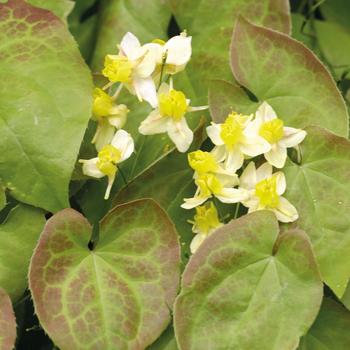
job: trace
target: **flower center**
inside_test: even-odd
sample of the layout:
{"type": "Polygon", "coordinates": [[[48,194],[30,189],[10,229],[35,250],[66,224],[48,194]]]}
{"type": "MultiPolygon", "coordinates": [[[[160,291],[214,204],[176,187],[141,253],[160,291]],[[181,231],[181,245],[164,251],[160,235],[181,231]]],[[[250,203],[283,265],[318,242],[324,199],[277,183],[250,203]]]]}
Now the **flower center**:
{"type": "Polygon", "coordinates": [[[221,224],[218,218],[218,214],[216,209],[213,203],[205,203],[207,204],[197,207],[196,208],[196,213],[194,217],[194,223],[195,225],[201,233],[207,234],[212,230],[220,226],[221,226],[221,224]]]}
{"type": "Polygon", "coordinates": [[[283,131],[284,124],[282,120],[278,118],[272,120],[262,124],[259,131],[259,135],[261,136],[271,144],[273,144],[277,142],[282,138],[284,134],[284,129],[283,131]]]}
{"type": "Polygon", "coordinates": [[[222,185],[215,175],[208,173],[210,174],[203,174],[198,177],[195,181],[200,190],[200,196],[207,197],[211,196],[211,194],[220,194],[222,191],[223,186],[222,185]]]}
{"type": "Polygon", "coordinates": [[[133,64],[127,57],[119,55],[115,56],[107,55],[105,59],[104,66],[104,70],[103,68],[102,74],[106,77],[112,82],[119,82],[126,83],[130,82],[133,64]]]}
{"type": "Polygon", "coordinates": [[[186,97],[183,92],[171,89],[168,94],[162,93],[158,96],[159,102],[159,108],[160,114],[164,117],[170,117],[177,121],[181,120],[186,112],[188,107],[187,104],[186,97]]]}
{"type": "Polygon", "coordinates": [[[243,140],[243,131],[246,119],[248,118],[234,112],[227,117],[225,121],[221,126],[221,131],[220,135],[226,146],[230,147],[231,148],[243,140]]]}
{"type": "Polygon", "coordinates": [[[157,38],[153,40],[152,39],[152,43],[158,44],[162,46],[165,45],[166,42],[164,40],[157,38]]]}
{"type": "Polygon", "coordinates": [[[112,98],[101,89],[99,88],[95,88],[93,94],[93,112],[94,116],[99,117],[104,117],[109,115],[110,114],[113,107],[113,103],[112,98]]]}
{"type": "Polygon", "coordinates": [[[262,206],[270,208],[276,208],[279,204],[280,200],[276,190],[277,186],[277,180],[276,176],[272,176],[272,177],[261,181],[256,184],[255,189],[255,193],[256,195],[259,199],[262,206]]]}
{"type": "Polygon", "coordinates": [[[98,156],[99,159],[97,163],[97,166],[100,171],[106,175],[111,176],[115,175],[115,174],[117,170],[116,163],[120,160],[121,156],[121,152],[116,148],[109,144],[107,145],[106,145],[99,151],[98,156]]]}
{"type": "Polygon", "coordinates": [[[211,153],[198,150],[199,151],[192,152],[188,154],[188,161],[191,168],[199,173],[215,172],[217,170],[218,166],[216,161],[214,157],[211,153]]]}

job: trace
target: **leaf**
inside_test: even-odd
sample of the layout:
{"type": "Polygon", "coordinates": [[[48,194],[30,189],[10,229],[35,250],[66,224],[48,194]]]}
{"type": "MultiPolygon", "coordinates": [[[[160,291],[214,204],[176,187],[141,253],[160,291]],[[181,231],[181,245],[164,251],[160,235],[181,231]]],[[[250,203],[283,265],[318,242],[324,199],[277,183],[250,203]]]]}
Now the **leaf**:
{"type": "Polygon", "coordinates": [[[343,295],[350,276],[350,260],[348,259],[350,248],[350,142],[323,129],[316,127],[306,128],[308,134],[301,146],[302,161],[300,165],[289,162],[284,169],[287,180],[287,189],[286,196],[297,209],[300,217],[293,225],[303,229],[310,236],[323,279],[339,298],[343,295]]]}
{"type": "Polygon", "coordinates": [[[0,226],[0,286],[5,289],[13,301],[18,300],[23,294],[27,286],[27,276],[30,258],[43,228],[45,223],[45,219],[42,211],[28,206],[19,204],[18,206],[12,209],[5,221],[0,226]]]}
{"type": "Polygon", "coordinates": [[[349,2],[346,0],[332,0],[330,1],[326,1],[322,4],[321,9],[322,14],[324,15],[326,19],[335,22],[339,23],[339,24],[349,28],[349,23],[350,9],[349,2]]]}
{"type": "MultiPolygon", "coordinates": [[[[229,1],[209,0],[168,0],[171,4],[176,19],[182,29],[186,29],[189,35],[193,36],[193,52],[192,59],[187,67],[188,75],[190,81],[197,94],[200,98],[200,103],[206,103],[207,92],[208,84],[210,79],[219,79],[232,80],[229,65],[228,53],[231,35],[238,15],[240,14],[257,24],[267,25],[266,26],[286,33],[290,33],[289,1],[285,0],[233,0],[229,1]]],[[[186,83],[181,81],[183,85],[186,83]]]]}
{"type": "Polygon", "coordinates": [[[48,221],[32,259],[29,276],[29,283],[38,317],[42,326],[61,350],[80,349],[142,349],[154,342],[170,322],[170,310],[178,290],[180,253],[177,235],[172,223],[163,210],[152,200],[146,199],[125,204],[114,209],[101,221],[99,240],[96,246],[90,251],[88,247],[91,234],[91,226],[82,215],[69,208],[56,214],[48,221]]]}
{"type": "MultiPolygon", "coordinates": [[[[348,116],[345,104],[331,76],[324,66],[311,51],[300,43],[282,33],[278,33],[269,29],[256,26],[241,18],[237,22],[232,38],[231,63],[234,76],[239,84],[243,86],[254,94],[258,101],[267,101],[276,111],[280,118],[284,120],[288,126],[302,128],[310,124],[324,127],[342,136],[348,135],[348,116]]],[[[232,106],[236,103],[235,96],[231,96],[232,106]]],[[[211,95],[217,93],[212,90],[211,95]]]]}
{"type": "Polygon", "coordinates": [[[176,339],[181,350],[212,349],[228,349],[293,350],[298,345],[299,339],[312,324],[318,312],[322,298],[322,286],[310,243],[305,233],[299,230],[291,230],[279,236],[277,220],[271,212],[260,211],[242,217],[229,223],[208,237],[192,257],[183,274],[181,293],[176,300],[174,310],[174,319],[176,339]]]}
{"type": "Polygon", "coordinates": [[[350,335],[348,331],[350,326],[350,312],[336,302],[329,298],[325,298],[322,305],[321,310],[315,322],[305,337],[302,338],[298,350],[346,350],[350,348],[350,335]]]}
{"type": "Polygon", "coordinates": [[[4,189],[1,184],[1,181],[0,183],[0,210],[2,210],[6,205],[6,194],[4,189]]]}
{"type": "Polygon", "coordinates": [[[74,2],[69,0],[27,0],[27,2],[36,7],[42,8],[50,11],[56,15],[58,17],[65,21],[67,17],[72,10],[74,6],[74,2]]]}
{"type": "Polygon", "coordinates": [[[1,49],[0,73],[2,78],[0,84],[0,137],[2,141],[0,147],[0,177],[13,196],[20,201],[52,211],[56,211],[68,206],[68,185],[87,123],[90,116],[92,88],[90,74],[81,57],[74,41],[62,22],[48,11],[33,7],[22,0],[10,0],[5,4],[0,4],[0,35],[1,49]]]}
{"type": "Polygon", "coordinates": [[[2,288],[0,288],[0,350],[11,350],[14,348],[16,337],[16,324],[15,317],[12,306],[10,298],[2,288]]]}
{"type": "Polygon", "coordinates": [[[168,329],[162,334],[160,338],[156,339],[158,340],[146,349],[148,350],[178,350],[176,340],[174,335],[174,331],[172,327],[168,327],[168,329]]]}

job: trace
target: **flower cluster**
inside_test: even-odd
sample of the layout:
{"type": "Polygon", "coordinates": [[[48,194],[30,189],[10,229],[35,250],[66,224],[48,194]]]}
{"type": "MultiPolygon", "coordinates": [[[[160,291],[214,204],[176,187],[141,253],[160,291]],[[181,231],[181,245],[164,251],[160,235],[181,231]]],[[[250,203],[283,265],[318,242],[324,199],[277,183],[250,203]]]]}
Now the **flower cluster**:
{"type": "Polygon", "coordinates": [[[189,165],[194,171],[194,181],[197,186],[197,190],[192,198],[185,198],[182,207],[186,209],[196,208],[196,213],[193,224],[193,232],[197,233],[191,245],[192,254],[196,250],[205,237],[221,225],[217,212],[213,203],[204,203],[209,199],[214,197],[224,203],[240,203],[247,208],[249,212],[266,209],[274,212],[278,220],[282,222],[292,222],[298,218],[297,210],[283,195],[286,189],[286,180],[283,172],[279,170],[274,173],[273,168],[280,169],[284,167],[287,157],[287,148],[296,147],[306,137],[306,131],[284,126],[283,120],[279,119],[270,105],[264,101],[253,115],[244,115],[232,112],[222,124],[212,123],[207,128],[207,133],[215,147],[210,152],[196,151],[188,154],[189,165]],[[244,168],[245,160],[262,155],[265,160],[257,169],[255,162],[251,160],[244,168]],[[235,173],[243,167],[240,177],[235,173]]]}
{"type": "Polygon", "coordinates": [[[142,135],[149,135],[167,133],[170,138],[180,152],[186,152],[192,143],[193,133],[189,127],[185,117],[186,113],[206,109],[208,106],[198,107],[190,107],[190,101],[181,90],[174,90],[172,78],[173,75],[184,70],[192,54],[191,38],[184,32],[177,36],[173,37],[166,42],[157,38],[150,43],[142,45],[134,34],[127,32],[118,46],[119,53],[106,55],[102,75],[109,80],[103,88],[95,87],[93,94],[93,104],[92,119],[97,122],[96,132],[92,140],[98,153],[96,158],[79,160],[83,165],[82,169],[84,174],[96,178],[108,177],[108,184],[105,199],[109,197],[120,163],[130,157],[134,151],[134,142],[130,134],[122,129],[126,123],[129,110],[125,104],[117,104],[117,100],[124,86],[129,93],[136,96],[140,102],[145,101],[154,109],[141,123],[138,130],[142,135]]]}

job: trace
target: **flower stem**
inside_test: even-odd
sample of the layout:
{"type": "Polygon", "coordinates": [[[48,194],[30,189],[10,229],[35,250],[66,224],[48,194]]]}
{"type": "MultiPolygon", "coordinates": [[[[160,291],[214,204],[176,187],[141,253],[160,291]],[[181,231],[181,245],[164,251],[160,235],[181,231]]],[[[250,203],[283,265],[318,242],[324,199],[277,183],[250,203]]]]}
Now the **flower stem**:
{"type": "Polygon", "coordinates": [[[234,215],[234,219],[237,219],[239,211],[240,205],[240,203],[237,203],[236,206],[234,215]]]}
{"type": "Polygon", "coordinates": [[[125,185],[128,185],[128,181],[127,181],[125,176],[123,172],[119,166],[117,164],[117,168],[120,173],[125,185]]]}
{"type": "Polygon", "coordinates": [[[120,83],[115,93],[113,94],[112,99],[114,101],[117,99],[123,87],[123,83],[120,83]]]}

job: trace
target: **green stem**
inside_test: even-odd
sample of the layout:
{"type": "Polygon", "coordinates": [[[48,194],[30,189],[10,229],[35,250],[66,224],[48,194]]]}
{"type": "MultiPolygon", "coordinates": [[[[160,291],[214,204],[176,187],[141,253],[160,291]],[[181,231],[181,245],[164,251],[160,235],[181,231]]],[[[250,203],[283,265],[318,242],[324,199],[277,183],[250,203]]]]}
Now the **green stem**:
{"type": "Polygon", "coordinates": [[[117,164],[117,168],[120,173],[125,185],[128,185],[128,182],[123,172],[119,166],[117,164]]]}
{"type": "Polygon", "coordinates": [[[165,67],[166,57],[167,59],[167,55],[165,52],[162,62],[160,77],[159,83],[157,88],[157,92],[158,91],[162,83],[163,76],[165,67]]]}
{"type": "Polygon", "coordinates": [[[237,203],[236,206],[234,215],[234,219],[237,219],[239,211],[240,205],[240,203],[237,203]]]}

